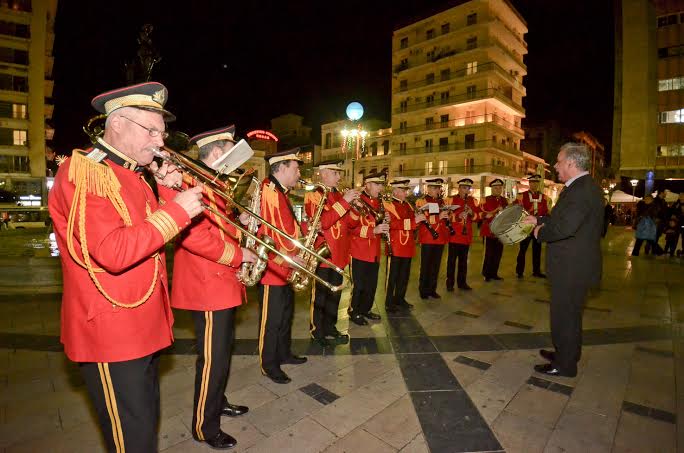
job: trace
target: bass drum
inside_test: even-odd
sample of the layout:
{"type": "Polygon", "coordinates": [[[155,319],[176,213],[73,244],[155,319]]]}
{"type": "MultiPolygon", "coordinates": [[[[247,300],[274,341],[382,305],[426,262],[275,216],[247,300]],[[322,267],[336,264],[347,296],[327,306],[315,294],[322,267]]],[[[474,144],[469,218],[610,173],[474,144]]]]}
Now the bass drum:
{"type": "Polygon", "coordinates": [[[525,239],[534,230],[534,225],[523,223],[522,220],[530,214],[519,204],[514,204],[508,206],[496,215],[490,224],[490,230],[503,244],[510,245],[518,243],[525,239]]]}

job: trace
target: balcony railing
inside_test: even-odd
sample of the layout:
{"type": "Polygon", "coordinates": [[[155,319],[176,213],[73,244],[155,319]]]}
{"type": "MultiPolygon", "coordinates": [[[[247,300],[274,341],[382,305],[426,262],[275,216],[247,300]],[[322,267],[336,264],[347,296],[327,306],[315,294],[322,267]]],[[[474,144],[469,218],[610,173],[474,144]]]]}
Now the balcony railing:
{"type": "Polygon", "coordinates": [[[453,174],[457,174],[461,175],[468,174],[473,174],[490,173],[514,177],[521,177],[524,175],[512,168],[496,165],[449,165],[448,167],[440,169],[441,168],[434,168],[430,170],[426,170],[425,168],[404,168],[401,172],[397,172],[396,176],[412,177],[427,176],[433,176],[453,174]]]}
{"type": "Polygon", "coordinates": [[[446,144],[433,144],[433,146],[427,147],[423,146],[408,148],[404,150],[399,149],[394,151],[394,155],[409,155],[426,154],[444,152],[468,150],[474,150],[484,148],[493,148],[518,155],[522,155],[522,152],[513,146],[490,140],[481,140],[479,141],[471,141],[457,142],[446,144]]]}
{"type": "Polygon", "coordinates": [[[427,131],[443,129],[450,129],[462,127],[471,127],[490,124],[498,125],[507,130],[521,135],[525,135],[523,129],[499,116],[494,114],[486,114],[459,118],[447,121],[408,127],[398,129],[398,134],[402,134],[427,131]]]}
{"type": "Polygon", "coordinates": [[[489,88],[482,90],[478,90],[458,95],[451,96],[444,98],[435,99],[431,101],[410,104],[394,109],[393,113],[398,114],[402,113],[413,112],[424,109],[436,107],[480,100],[490,98],[496,98],[516,109],[522,112],[524,111],[523,107],[517,103],[509,96],[505,94],[501,89],[489,88]]]}
{"type": "Polygon", "coordinates": [[[684,167],[684,156],[656,156],[656,167],[684,167]]]}
{"type": "Polygon", "coordinates": [[[444,82],[462,78],[468,76],[476,76],[491,71],[495,71],[504,75],[507,79],[510,82],[518,88],[523,89],[522,84],[511,74],[495,62],[485,62],[478,65],[476,71],[466,68],[456,71],[450,72],[448,76],[444,77],[440,75],[435,75],[435,78],[431,80],[426,79],[416,82],[408,83],[404,86],[400,86],[394,93],[402,92],[426,86],[438,84],[444,82]]]}

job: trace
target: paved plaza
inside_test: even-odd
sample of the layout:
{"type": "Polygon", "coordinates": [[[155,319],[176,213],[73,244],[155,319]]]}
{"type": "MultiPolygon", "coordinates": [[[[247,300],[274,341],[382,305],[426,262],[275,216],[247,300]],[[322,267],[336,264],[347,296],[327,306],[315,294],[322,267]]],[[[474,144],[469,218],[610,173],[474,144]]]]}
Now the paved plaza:
{"type": "MultiPolygon", "coordinates": [[[[681,258],[629,256],[634,241],[632,229],[612,227],[603,243],[604,269],[602,287],[591,295],[584,314],[584,347],[577,378],[552,378],[532,372],[533,365],[541,362],[537,349],[550,346],[548,282],[531,276],[531,250],[524,279],[514,277],[517,246],[505,247],[500,274],[504,281],[485,283],[480,275],[483,250],[480,241],[471,247],[468,282],[474,291],[447,293],[444,286],[445,254],[438,290],[443,299],[423,301],[417,295],[419,257],[414,260],[407,299],[416,306],[410,315],[387,317],[384,311],[383,266],[374,310],[383,315],[383,320],[364,327],[347,324],[348,289],[343,293],[338,327],[352,336],[350,344],[323,348],[308,340],[309,294],[298,294],[293,329],[293,352],[309,356],[308,364],[283,367],[293,382],[279,386],[260,374],[257,355],[258,307],[255,290],[249,290],[249,304],[238,309],[237,338],[227,393],[230,402],[248,405],[251,412],[238,418],[223,418],[222,429],[238,439],[237,452],[417,453],[422,452],[665,452],[684,451],[684,302],[684,278],[681,258]]],[[[64,357],[59,340],[61,268],[44,236],[0,232],[0,452],[104,452],[103,442],[77,368],[64,357]]],[[[175,344],[161,358],[161,420],[158,445],[163,452],[212,451],[191,438],[194,367],[194,337],[190,315],[176,309],[175,344]]]]}

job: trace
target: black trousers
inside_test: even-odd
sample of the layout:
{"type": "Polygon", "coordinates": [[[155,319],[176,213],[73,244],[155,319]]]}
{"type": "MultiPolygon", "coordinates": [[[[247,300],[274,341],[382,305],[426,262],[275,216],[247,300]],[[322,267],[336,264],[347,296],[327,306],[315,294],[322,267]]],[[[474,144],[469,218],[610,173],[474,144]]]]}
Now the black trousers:
{"type": "Polygon", "coordinates": [[[280,368],[281,362],[291,356],[291,332],[294,309],[294,292],[289,285],[278,286],[272,285],[259,285],[258,289],[260,299],[261,313],[259,339],[259,349],[261,368],[263,373],[272,373],[280,368]]]}
{"type": "Polygon", "coordinates": [[[352,315],[368,313],[372,308],[376,294],[379,266],[379,262],[368,262],[352,258],[352,279],[353,283],[352,294],[350,309],[352,315]]]}
{"type": "Polygon", "coordinates": [[[467,268],[467,264],[469,249],[469,245],[453,243],[449,243],[447,263],[447,270],[446,287],[450,289],[454,287],[455,280],[458,287],[462,287],[466,285],[467,268]],[[458,271],[456,275],[456,280],[454,277],[457,260],[458,262],[458,271]]]}
{"type": "Polygon", "coordinates": [[[444,247],[444,245],[438,244],[421,244],[421,261],[419,283],[419,292],[421,297],[429,296],[436,292],[437,284],[440,268],[444,247]]]}
{"type": "Polygon", "coordinates": [[[392,256],[387,258],[386,279],[386,293],[385,308],[397,307],[405,303],[405,297],[407,290],[409,280],[412,258],[408,257],[400,257],[392,256]]]}
{"type": "MultiPolygon", "coordinates": [[[[341,292],[332,292],[322,284],[316,281],[312,288],[311,303],[310,332],[312,336],[319,339],[329,335],[333,335],[337,331],[336,326],[338,318],[339,303],[341,298],[341,292]]],[[[330,268],[318,267],[315,274],[334,285],[338,285],[342,283],[342,276],[330,268]]]]}
{"type": "Polygon", "coordinates": [[[530,243],[532,243],[532,250],[533,272],[535,274],[541,274],[541,253],[542,245],[536,240],[532,234],[519,243],[519,251],[517,257],[516,274],[522,275],[524,273],[526,261],[526,253],[530,243]]]}
{"type": "Polygon", "coordinates": [[[496,237],[485,237],[485,254],[483,263],[482,274],[485,278],[492,278],[498,275],[498,272],[503,250],[503,245],[496,237]]]}
{"type": "Polygon", "coordinates": [[[221,411],[226,402],[225,391],[229,373],[232,350],[234,342],[234,324],[235,308],[214,311],[191,311],[194,323],[198,355],[196,363],[194,402],[192,429],[193,436],[200,440],[210,439],[219,434],[221,411]]]}
{"type": "Polygon", "coordinates": [[[641,247],[644,242],[646,242],[645,249],[645,254],[653,253],[654,254],[659,255],[663,253],[663,250],[656,241],[647,240],[636,238],[632,253],[632,256],[638,256],[640,252],[641,247]]]}
{"type": "Polygon", "coordinates": [[[108,452],[137,452],[144,453],[157,451],[157,438],[159,415],[159,381],[158,376],[159,352],[136,359],[120,362],[100,363],[94,362],[80,363],[80,371],[86,383],[90,397],[93,402],[104,437],[108,452]]]}
{"type": "Polygon", "coordinates": [[[556,351],[556,356],[553,364],[562,371],[569,373],[577,373],[577,363],[581,357],[582,335],[582,314],[588,290],[587,286],[571,282],[559,282],[551,280],[551,294],[550,315],[552,340],[556,351]]]}

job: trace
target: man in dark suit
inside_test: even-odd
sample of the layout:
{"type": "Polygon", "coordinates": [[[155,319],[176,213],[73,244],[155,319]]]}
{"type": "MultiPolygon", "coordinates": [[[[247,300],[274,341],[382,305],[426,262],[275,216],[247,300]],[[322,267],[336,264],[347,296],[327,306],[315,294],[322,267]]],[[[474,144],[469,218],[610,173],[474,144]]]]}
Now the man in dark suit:
{"type": "Polygon", "coordinates": [[[600,243],[603,226],[603,193],[588,172],[591,162],[591,153],[583,144],[567,143],[561,147],[555,165],[560,181],[566,183],[556,205],[549,215],[541,217],[529,216],[523,221],[536,225],[533,234],[538,241],[547,243],[547,272],[551,285],[551,305],[550,309],[551,331],[555,351],[541,350],[540,355],[551,363],[534,366],[535,371],[545,374],[573,377],[577,374],[577,363],[581,354],[582,330],[582,313],[588,290],[600,282],[602,262],[600,243]]]}

